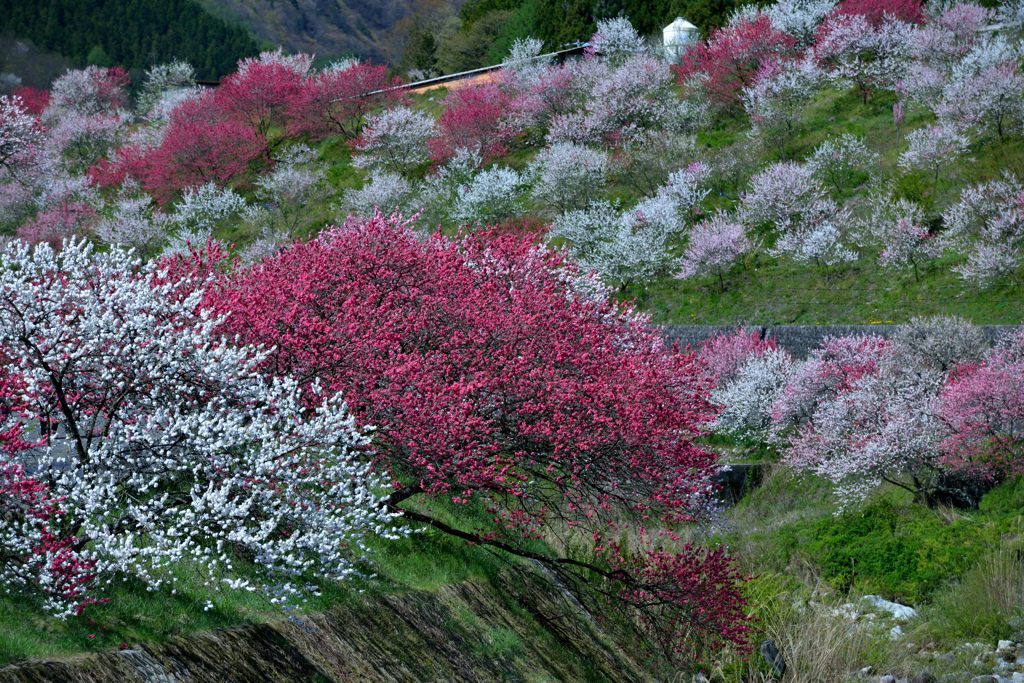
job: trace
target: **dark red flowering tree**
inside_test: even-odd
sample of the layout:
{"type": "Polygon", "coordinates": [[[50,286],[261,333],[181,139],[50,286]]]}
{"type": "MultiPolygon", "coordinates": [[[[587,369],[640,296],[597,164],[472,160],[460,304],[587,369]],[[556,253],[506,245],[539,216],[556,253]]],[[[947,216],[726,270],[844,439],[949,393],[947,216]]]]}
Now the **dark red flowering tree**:
{"type": "Polygon", "coordinates": [[[21,86],[14,90],[13,95],[19,97],[25,109],[32,115],[37,117],[41,115],[49,103],[50,97],[49,91],[25,86],[21,86]]]}
{"type": "Polygon", "coordinates": [[[307,79],[291,102],[287,113],[289,135],[308,135],[316,140],[340,134],[351,140],[359,136],[369,111],[400,100],[399,91],[389,89],[400,84],[399,78],[389,79],[386,67],[357,63],[341,70],[325,70],[307,79]]]}
{"type": "Polygon", "coordinates": [[[837,15],[853,15],[857,14],[865,16],[871,25],[877,28],[883,23],[883,19],[887,16],[906,22],[914,24],[923,24],[925,19],[923,4],[920,0],[845,0],[836,7],[833,13],[837,15]]]}
{"type": "Polygon", "coordinates": [[[185,101],[173,111],[161,144],[151,150],[134,147],[119,149],[111,160],[102,162],[90,170],[90,175],[96,182],[106,186],[117,185],[127,177],[133,177],[159,202],[168,203],[183,189],[211,182],[224,186],[248,169],[250,164],[267,150],[266,139],[246,123],[225,117],[215,94],[207,93],[201,97],[185,101]]]}
{"type": "Polygon", "coordinates": [[[216,106],[225,119],[241,124],[253,130],[258,136],[266,137],[272,127],[285,127],[288,122],[286,114],[300,96],[303,89],[303,75],[296,69],[279,61],[255,61],[243,64],[243,68],[225,78],[216,92],[216,106]]]}
{"type": "Polygon", "coordinates": [[[709,415],[699,364],[693,355],[667,349],[656,331],[632,311],[576,290],[581,275],[557,255],[520,236],[475,234],[455,241],[438,235],[423,242],[400,218],[377,215],[365,223],[352,221],[225,278],[208,295],[206,304],[227,315],[222,332],[249,342],[274,346],[265,370],[292,374],[342,395],[361,422],[376,425],[374,440],[380,467],[391,475],[394,487],[386,505],[409,519],[473,543],[484,544],[538,561],[572,581],[587,581],[639,610],[666,646],[685,653],[712,644],[742,642],[747,627],[733,569],[724,554],[681,544],[674,530],[701,512],[715,456],[691,442],[709,415]],[[451,523],[403,503],[415,498],[443,500],[485,511],[488,521],[451,523]],[[593,554],[564,554],[535,543],[542,538],[555,548],[587,542],[593,554]]]}
{"type": "Polygon", "coordinates": [[[692,46],[684,55],[680,65],[675,68],[681,83],[697,76],[705,78],[704,86],[712,102],[724,108],[735,107],[739,102],[742,89],[752,84],[760,67],[766,60],[793,54],[797,48],[794,38],[774,28],[769,17],[765,15],[759,15],[753,19],[743,19],[736,24],[715,30],[706,41],[702,41],[692,46]]]}
{"type": "Polygon", "coordinates": [[[433,161],[442,162],[450,158],[458,148],[478,150],[485,162],[504,154],[508,136],[501,123],[510,105],[511,99],[495,82],[458,89],[448,95],[445,101],[445,110],[438,121],[440,135],[428,143],[433,161]]]}

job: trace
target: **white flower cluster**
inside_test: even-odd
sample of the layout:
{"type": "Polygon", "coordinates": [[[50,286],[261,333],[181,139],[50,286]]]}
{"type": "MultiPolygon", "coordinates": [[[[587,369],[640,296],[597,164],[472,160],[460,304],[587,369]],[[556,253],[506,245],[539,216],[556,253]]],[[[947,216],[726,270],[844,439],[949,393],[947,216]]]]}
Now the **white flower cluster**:
{"type": "Polygon", "coordinates": [[[404,107],[395,107],[369,118],[359,143],[361,154],[355,157],[354,164],[358,167],[377,169],[398,173],[403,173],[426,162],[428,158],[428,141],[437,135],[437,127],[433,118],[421,112],[404,107]]]}
{"type": "MultiPolygon", "coordinates": [[[[199,309],[203,283],[171,280],[153,264],[143,265],[122,248],[99,254],[85,243],[71,241],[58,254],[45,244],[33,248],[16,242],[0,252],[0,347],[4,348],[3,371],[24,382],[26,420],[51,424],[49,443],[26,459],[36,477],[47,482],[60,502],[73,535],[84,541],[81,556],[95,563],[101,585],[130,575],[155,590],[175,583],[179,565],[197,566],[209,585],[264,591],[271,601],[291,603],[300,598],[313,578],[344,579],[355,574],[366,536],[392,537],[401,532],[380,502],[385,482],[372,471],[366,451],[369,439],[337,396],[311,411],[296,382],[286,377],[265,378],[257,370],[266,353],[258,349],[232,346],[216,336],[219,318],[199,309]],[[239,557],[249,558],[259,571],[249,579],[234,571],[239,557]]],[[[17,562],[17,556],[0,551],[1,562],[17,562]]]]}
{"type": "Polygon", "coordinates": [[[1024,187],[1014,175],[1006,174],[1003,178],[969,187],[963,190],[958,202],[947,209],[944,215],[945,232],[944,239],[949,246],[968,252],[967,262],[955,268],[965,280],[981,287],[993,284],[998,278],[1014,272],[1020,266],[1024,249],[1024,187]]]}
{"type": "Polygon", "coordinates": [[[704,198],[708,195],[709,169],[702,164],[695,164],[670,174],[668,183],[654,196],[643,200],[631,209],[621,212],[616,205],[603,201],[592,202],[587,208],[564,212],[555,219],[550,236],[568,240],[570,255],[585,269],[593,269],[608,283],[620,285],[631,282],[645,283],[670,269],[674,259],[671,252],[674,243],[685,231],[704,198]]]}
{"type": "Polygon", "coordinates": [[[814,168],[809,165],[792,162],[777,162],[754,176],[750,182],[750,189],[742,195],[738,212],[740,219],[751,228],[768,226],[776,232],[776,240],[769,252],[777,256],[787,255],[800,262],[813,262],[827,267],[854,260],[857,255],[844,244],[852,220],[848,209],[839,206],[828,196],[820,182],[814,176],[814,168]]]}
{"type": "Polygon", "coordinates": [[[784,349],[767,349],[763,353],[751,355],[738,369],[735,374],[728,382],[712,391],[710,397],[711,402],[721,408],[712,425],[713,431],[737,436],[763,439],[767,438],[771,425],[770,408],[781,393],[794,370],[794,361],[784,349]]]}
{"type": "Polygon", "coordinates": [[[560,211],[582,207],[596,199],[604,191],[609,165],[609,156],[606,152],[565,142],[557,142],[540,151],[532,162],[528,171],[534,182],[533,197],[560,211]]]}
{"type": "Polygon", "coordinates": [[[452,214],[453,218],[461,223],[488,226],[495,225],[521,214],[523,207],[522,203],[528,184],[528,178],[513,169],[500,166],[494,166],[479,173],[466,185],[459,188],[452,214]]]}
{"type": "Polygon", "coordinates": [[[42,141],[42,134],[34,118],[26,110],[20,97],[3,95],[0,99],[0,164],[5,174],[17,177],[31,157],[35,147],[42,141]]]}

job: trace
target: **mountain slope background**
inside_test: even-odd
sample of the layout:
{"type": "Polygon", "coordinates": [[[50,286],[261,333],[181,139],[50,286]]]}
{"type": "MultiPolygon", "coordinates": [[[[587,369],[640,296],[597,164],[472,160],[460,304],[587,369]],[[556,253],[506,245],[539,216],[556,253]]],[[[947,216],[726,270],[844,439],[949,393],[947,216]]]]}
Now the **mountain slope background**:
{"type": "Polygon", "coordinates": [[[379,63],[395,63],[401,57],[409,30],[416,20],[428,14],[454,17],[463,0],[437,0],[422,2],[415,0],[199,0],[208,12],[229,22],[244,26],[262,42],[283,48],[287,51],[312,53],[323,59],[352,56],[379,63]]]}

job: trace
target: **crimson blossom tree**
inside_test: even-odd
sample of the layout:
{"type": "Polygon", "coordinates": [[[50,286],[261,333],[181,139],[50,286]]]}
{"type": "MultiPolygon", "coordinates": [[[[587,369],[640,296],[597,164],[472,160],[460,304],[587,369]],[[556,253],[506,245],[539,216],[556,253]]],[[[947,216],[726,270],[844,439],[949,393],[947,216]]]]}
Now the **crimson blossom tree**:
{"type": "Polygon", "coordinates": [[[459,538],[536,560],[577,586],[584,581],[636,609],[665,647],[688,653],[708,645],[742,642],[747,629],[730,562],[721,550],[701,550],[678,541],[677,527],[700,513],[715,457],[692,442],[709,413],[695,356],[667,349],[657,332],[635,313],[579,287],[580,274],[559,256],[520,236],[477,233],[454,241],[437,234],[424,241],[400,218],[377,215],[367,221],[351,221],[223,279],[206,300],[224,318],[222,333],[274,348],[263,364],[264,371],[291,373],[343,394],[358,419],[377,425],[373,440],[380,466],[393,480],[386,506],[408,519],[459,538]],[[488,520],[467,515],[451,523],[422,506],[403,505],[423,497],[483,510],[488,520]],[[575,547],[592,542],[592,556],[563,554],[534,541],[554,536],[575,547]]]}
{"type": "Polygon", "coordinates": [[[688,50],[676,70],[680,80],[684,82],[695,75],[704,74],[708,77],[705,86],[709,96],[714,103],[725,108],[733,107],[739,103],[742,90],[752,84],[762,63],[767,60],[793,54],[796,43],[795,39],[774,28],[770,18],[763,14],[752,19],[742,18],[735,25],[721,28],[713,32],[708,39],[695,45],[688,50]]]}
{"type": "Polygon", "coordinates": [[[355,139],[361,132],[369,112],[383,105],[397,102],[400,98],[399,91],[392,89],[401,83],[400,78],[389,79],[387,67],[356,62],[341,68],[328,68],[304,80],[300,90],[290,103],[287,114],[289,135],[308,135],[314,139],[320,139],[339,134],[349,139],[355,139]]]}
{"type": "Polygon", "coordinates": [[[301,54],[285,56],[279,51],[261,53],[259,58],[242,60],[237,71],[225,78],[216,92],[217,106],[226,119],[242,122],[262,137],[266,138],[272,126],[283,127],[288,123],[287,114],[293,103],[298,99],[303,88],[303,80],[312,62],[312,56],[301,54]]]}
{"type": "Polygon", "coordinates": [[[89,174],[99,185],[119,186],[127,176],[133,178],[162,205],[170,202],[182,190],[211,182],[224,185],[243,172],[267,149],[265,138],[244,122],[224,117],[214,93],[205,93],[201,96],[184,101],[172,111],[166,131],[159,146],[150,149],[134,146],[122,147],[113,156],[90,169],[89,174]]]}
{"type": "Polygon", "coordinates": [[[16,97],[20,98],[26,110],[35,117],[39,117],[49,104],[50,94],[49,90],[33,88],[28,86],[22,86],[15,89],[12,94],[16,97]]]}
{"type": "Polygon", "coordinates": [[[874,27],[882,24],[886,17],[891,17],[907,23],[918,24],[923,24],[925,19],[923,4],[918,0],[844,0],[835,8],[834,15],[863,15],[874,27]]]}

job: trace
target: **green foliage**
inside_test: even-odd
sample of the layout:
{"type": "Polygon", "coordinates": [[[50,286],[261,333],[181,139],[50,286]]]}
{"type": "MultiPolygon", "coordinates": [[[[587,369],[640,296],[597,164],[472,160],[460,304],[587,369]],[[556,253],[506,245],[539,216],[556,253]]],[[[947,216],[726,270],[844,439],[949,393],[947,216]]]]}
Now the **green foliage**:
{"type": "Polygon", "coordinates": [[[114,64],[141,69],[176,59],[188,61],[194,66],[200,79],[216,79],[233,71],[238,59],[256,54],[259,46],[246,31],[211,15],[192,0],[0,0],[0,31],[30,39],[40,46],[67,56],[79,64],[94,63],[98,65],[114,64]]]}
{"type": "Polygon", "coordinates": [[[642,35],[652,35],[659,41],[661,29],[677,16],[684,16],[706,33],[725,23],[730,13],[741,4],[740,0],[471,0],[461,7],[459,15],[463,22],[462,28],[450,41],[454,44],[441,46],[441,51],[461,54],[465,60],[457,62],[466,69],[500,62],[515,39],[530,36],[544,40],[546,50],[557,50],[569,43],[588,40],[596,28],[596,21],[621,15],[628,18],[642,35]],[[491,48],[484,51],[467,52],[463,45],[480,41],[487,35],[492,35],[491,48]],[[503,22],[496,33],[492,33],[499,16],[503,22]],[[484,58],[473,62],[474,55],[484,58]]]}
{"type": "Polygon", "coordinates": [[[757,576],[784,575],[813,585],[819,578],[841,593],[879,594],[888,599],[917,605],[943,600],[947,592],[977,592],[994,572],[985,565],[991,553],[1000,549],[1018,553],[1024,549],[1024,478],[1007,481],[985,495],[978,510],[930,509],[912,502],[908,494],[898,489],[886,489],[860,507],[837,514],[829,484],[820,478],[796,474],[780,466],[767,476],[762,486],[751,492],[727,513],[731,530],[722,540],[733,549],[747,571],[757,576]]]}
{"type": "Polygon", "coordinates": [[[467,70],[488,64],[489,51],[513,15],[512,11],[496,10],[487,13],[474,23],[466,25],[449,39],[438,53],[438,68],[443,73],[452,73],[467,70]]]}
{"type": "Polygon", "coordinates": [[[826,580],[840,590],[880,594],[888,599],[915,604],[930,596],[950,578],[964,574],[994,540],[991,530],[965,516],[950,521],[937,512],[918,505],[903,504],[890,496],[830,519],[820,520],[813,529],[814,539],[807,548],[808,553],[815,558],[826,580]]]}

